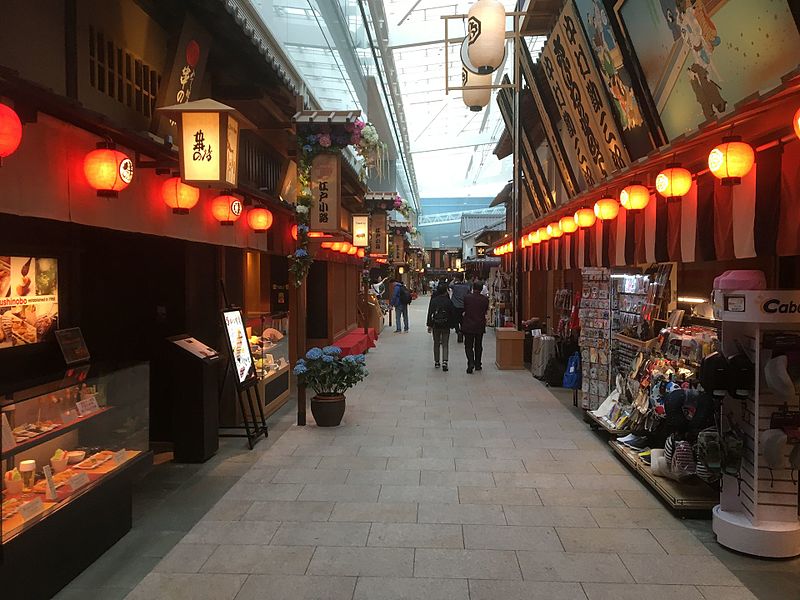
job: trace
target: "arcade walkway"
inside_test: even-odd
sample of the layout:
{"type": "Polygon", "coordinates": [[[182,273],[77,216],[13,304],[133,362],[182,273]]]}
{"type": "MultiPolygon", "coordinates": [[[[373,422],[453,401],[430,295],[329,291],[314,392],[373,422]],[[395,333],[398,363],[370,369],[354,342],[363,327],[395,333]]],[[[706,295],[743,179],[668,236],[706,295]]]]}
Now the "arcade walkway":
{"type": "Polygon", "coordinates": [[[488,333],[484,372],[466,375],[463,348],[451,338],[451,372],[433,370],[429,338],[423,325],[427,297],[412,305],[410,334],[395,334],[387,329],[368,358],[371,377],[348,395],[346,423],[336,429],[290,427],[269,446],[263,443],[245,457],[241,477],[126,597],[133,599],[294,600],[310,599],[545,600],[743,600],[755,598],[719,559],[706,523],[696,533],[672,516],[613,456],[572,410],[524,371],[502,373],[493,367],[494,337],[488,333]]]}

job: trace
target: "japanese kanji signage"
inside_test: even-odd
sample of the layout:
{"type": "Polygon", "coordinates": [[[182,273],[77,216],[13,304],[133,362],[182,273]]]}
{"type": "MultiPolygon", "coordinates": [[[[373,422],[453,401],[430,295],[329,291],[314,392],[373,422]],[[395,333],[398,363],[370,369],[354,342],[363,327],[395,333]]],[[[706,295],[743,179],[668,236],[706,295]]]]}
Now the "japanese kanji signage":
{"type": "Polygon", "coordinates": [[[352,215],[352,229],[353,245],[357,247],[365,247],[369,246],[369,215],[352,215]]]}
{"type": "Polygon", "coordinates": [[[181,176],[185,183],[199,186],[224,188],[237,186],[239,134],[239,124],[232,114],[235,109],[210,99],[204,99],[157,109],[168,115],[174,115],[179,127],[181,176]]]}
{"type": "Polygon", "coordinates": [[[393,237],[392,260],[395,262],[403,262],[405,258],[405,250],[404,237],[403,235],[395,234],[393,237]]]}
{"type": "Polygon", "coordinates": [[[385,212],[376,212],[371,215],[370,222],[371,231],[370,242],[370,255],[386,256],[388,252],[387,216],[385,212]]]}
{"type": "Polygon", "coordinates": [[[312,161],[311,176],[311,188],[313,199],[310,215],[310,228],[314,231],[339,231],[339,218],[341,190],[340,177],[340,156],[330,153],[324,153],[316,156],[312,161]]]}

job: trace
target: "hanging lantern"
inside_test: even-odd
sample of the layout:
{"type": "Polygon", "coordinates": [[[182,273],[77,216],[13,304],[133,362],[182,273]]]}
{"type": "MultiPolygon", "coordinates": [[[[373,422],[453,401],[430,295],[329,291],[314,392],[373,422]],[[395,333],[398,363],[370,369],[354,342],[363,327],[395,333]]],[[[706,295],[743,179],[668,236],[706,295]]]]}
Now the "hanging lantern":
{"type": "Polygon", "coordinates": [[[361,247],[357,249],[357,257],[363,259],[365,256],[365,249],[361,247]]]}
{"type": "Polygon", "coordinates": [[[560,230],[564,233],[569,234],[574,232],[579,228],[573,216],[565,216],[559,220],[558,225],[560,230]]]}
{"type": "Polygon", "coordinates": [[[347,254],[351,248],[351,244],[348,242],[342,242],[339,252],[343,254],[347,254]]]}
{"type": "Polygon", "coordinates": [[[559,223],[555,222],[548,225],[546,229],[548,235],[552,238],[559,238],[563,235],[563,231],[559,227],[559,223]]]}
{"type": "Polygon", "coordinates": [[[629,211],[642,210],[649,204],[650,198],[649,190],[638,182],[633,182],[621,190],[620,197],[620,204],[629,211]]]}
{"type": "Polygon", "coordinates": [[[200,197],[200,189],[183,183],[180,177],[171,177],[162,183],[162,199],[167,206],[172,209],[173,214],[188,214],[191,208],[197,205],[200,197]]]}
{"type": "Polygon", "coordinates": [[[351,245],[348,250],[347,254],[351,256],[357,255],[356,254],[358,250],[358,247],[354,246],[351,245]]]}
{"type": "Polygon", "coordinates": [[[548,229],[544,227],[540,227],[537,231],[540,240],[543,241],[548,241],[551,237],[547,230],[548,229]]]}
{"type": "Polygon", "coordinates": [[[242,201],[237,197],[229,195],[221,195],[214,198],[211,203],[211,208],[214,218],[223,226],[232,226],[236,220],[238,220],[243,210],[242,201]]]}
{"type": "Polygon", "coordinates": [[[0,103],[0,166],[2,166],[2,160],[16,151],[21,141],[22,135],[22,124],[16,112],[10,107],[4,104],[0,103]]]}
{"type": "Polygon", "coordinates": [[[342,243],[340,242],[335,242],[330,246],[330,250],[334,252],[339,252],[341,251],[342,243]]]}
{"type": "Polygon", "coordinates": [[[250,209],[247,214],[247,222],[251,229],[256,233],[264,233],[273,225],[273,214],[267,209],[258,207],[250,209]]]}
{"type": "Polygon", "coordinates": [[[113,144],[99,143],[96,150],[89,152],[84,159],[84,173],[90,186],[95,189],[99,197],[118,197],[118,192],[126,188],[133,178],[134,167],[132,160],[123,153],[116,150],[113,144]]]}
{"type": "Polygon", "coordinates": [[[491,95],[491,89],[487,88],[483,89],[473,89],[479,86],[490,86],[492,82],[491,74],[484,75],[480,75],[469,72],[465,67],[462,67],[462,87],[467,88],[462,91],[462,98],[465,104],[472,112],[479,112],[490,103],[491,95]]]}
{"type": "Polygon", "coordinates": [[[485,74],[495,71],[502,63],[505,52],[505,8],[502,3],[497,0],[479,0],[469,9],[467,23],[468,57],[470,62],[478,68],[478,73],[485,74]]]}
{"type": "Polygon", "coordinates": [[[720,179],[722,185],[729,186],[741,184],[741,178],[747,175],[752,168],[755,160],[753,148],[749,144],[742,142],[740,136],[729,136],[722,139],[722,143],[714,148],[710,153],[708,159],[709,168],[713,175],[720,179]]]}
{"type": "Polygon", "coordinates": [[[582,208],[575,212],[573,217],[577,225],[581,228],[585,228],[593,226],[597,218],[593,210],[588,208],[582,208]]]}
{"type": "Polygon", "coordinates": [[[321,244],[321,248],[324,249],[331,249],[333,244],[335,243],[331,242],[322,242],[321,244]]]}
{"type": "Polygon", "coordinates": [[[531,237],[531,243],[535,245],[540,244],[542,240],[540,239],[540,235],[538,231],[535,231],[528,235],[531,237]]]}
{"type": "Polygon", "coordinates": [[[297,224],[295,224],[291,227],[290,232],[290,234],[293,240],[296,241],[298,240],[298,228],[297,224]]]}
{"type": "Polygon", "coordinates": [[[667,164],[665,169],[660,172],[656,178],[655,183],[656,190],[669,201],[676,201],[681,199],[690,190],[692,182],[692,178],[691,174],[687,169],[683,168],[677,163],[667,164]]]}
{"type": "Polygon", "coordinates": [[[594,213],[596,217],[602,221],[612,220],[617,217],[619,210],[619,204],[614,198],[602,198],[595,203],[594,208],[594,213]]]}
{"type": "Polygon", "coordinates": [[[793,127],[795,134],[799,139],[800,137],[800,107],[795,114],[793,120],[793,127]]]}

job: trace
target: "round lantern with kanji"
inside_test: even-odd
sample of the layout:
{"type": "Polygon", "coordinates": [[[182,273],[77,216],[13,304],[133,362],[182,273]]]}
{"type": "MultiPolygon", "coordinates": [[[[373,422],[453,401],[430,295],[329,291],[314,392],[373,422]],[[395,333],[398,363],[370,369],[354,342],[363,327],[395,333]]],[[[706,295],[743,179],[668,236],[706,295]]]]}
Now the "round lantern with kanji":
{"type": "Polygon", "coordinates": [[[0,103],[0,167],[2,164],[2,160],[15,152],[21,143],[22,135],[22,124],[16,112],[10,107],[4,104],[0,103]]]}
{"type": "Polygon", "coordinates": [[[221,195],[216,197],[212,200],[211,207],[212,213],[215,219],[223,226],[232,226],[236,220],[240,219],[243,209],[243,205],[241,200],[235,196],[227,195],[221,195]]]}
{"type": "Polygon", "coordinates": [[[200,189],[183,183],[180,177],[172,177],[163,182],[161,191],[162,199],[167,206],[172,209],[173,214],[188,214],[191,208],[198,204],[200,196],[200,189]]]}
{"type": "Polygon", "coordinates": [[[247,214],[247,222],[251,229],[256,233],[264,233],[273,225],[273,215],[269,210],[260,207],[250,208],[247,214]]]}
{"type": "Polygon", "coordinates": [[[719,179],[722,185],[729,186],[740,184],[742,178],[750,172],[755,162],[755,157],[753,148],[738,136],[729,136],[722,139],[722,143],[714,148],[710,153],[708,159],[708,165],[711,173],[719,179]]]}
{"type": "Polygon", "coordinates": [[[110,144],[99,144],[98,148],[88,153],[84,159],[83,169],[86,179],[90,186],[96,190],[98,197],[117,197],[119,192],[126,188],[132,182],[134,171],[133,161],[125,154],[117,150],[110,144]]]}

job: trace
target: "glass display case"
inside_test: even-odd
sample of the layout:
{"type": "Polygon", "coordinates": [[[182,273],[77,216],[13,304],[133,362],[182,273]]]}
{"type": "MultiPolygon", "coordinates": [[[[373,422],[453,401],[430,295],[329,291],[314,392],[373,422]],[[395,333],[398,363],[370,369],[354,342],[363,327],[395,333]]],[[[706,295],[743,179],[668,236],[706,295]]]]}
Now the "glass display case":
{"type": "Polygon", "coordinates": [[[85,556],[80,553],[94,547],[101,552],[130,529],[131,480],[129,476],[148,464],[151,456],[148,449],[149,364],[137,363],[118,367],[85,366],[69,369],[66,373],[0,389],[1,433],[0,470],[3,474],[1,543],[3,554],[0,563],[0,576],[7,569],[17,569],[35,553],[45,563],[51,547],[64,554],[61,539],[74,527],[81,540],[81,548],[69,549],[68,558],[53,556],[54,560],[71,565],[78,572],[97,556],[85,556]]]}
{"type": "Polygon", "coordinates": [[[251,350],[255,364],[260,394],[268,414],[277,409],[289,396],[289,318],[288,313],[282,313],[263,314],[258,317],[250,317],[248,320],[251,350]]]}

